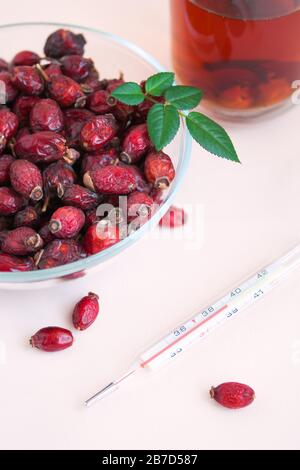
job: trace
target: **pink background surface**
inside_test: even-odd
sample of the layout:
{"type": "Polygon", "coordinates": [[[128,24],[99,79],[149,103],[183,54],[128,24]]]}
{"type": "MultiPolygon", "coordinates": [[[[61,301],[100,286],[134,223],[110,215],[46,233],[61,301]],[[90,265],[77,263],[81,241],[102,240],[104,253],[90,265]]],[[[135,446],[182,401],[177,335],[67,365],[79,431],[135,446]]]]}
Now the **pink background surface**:
{"type": "MultiPolygon", "coordinates": [[[[161,241],[144,239],[96,276],[40,291],[15,292],[1,291],[1,319],[0,340],[6,351],[6,362],[0,365],[0,447],[6,449],[138,449],[288,449],[300,447],[299,427],[300,351],[300,273],[296,272],[285,284],[253,307],[244,315],[220,329],[173,364],[144,381],[130,385],[89,410],[83,408],[83,401],[121,372],[143,348],[253,271],[280,255],[299,242],[300,234],[299,206],[300,188],[299,119],[300,107],[296,106],[290,112],[268,120],[246,125],[226,125],[234,141],[243,164],[234,165],[210,156],[194,145],[191,165],[176,204],[199,204],[204,213],[202,243],[195,249],[188,249],[181,240],[161,241]],[[56,355],[43,354],[29,348],[26,339],[40,327],[51,324],[70,327],[69,314],[75,301],[91,289],[101,295],[101,317],[88,332],[76,335],[76,343],[72,349],[56,355]],[[257,397],[254,405],[244,410],[232,412],[217,406],[207,397],[210,386],[228,380],[247,382],[255,388],[257,397]]],[[[108,0],[52,1],[46,12],[44,2],[29,0],[25,3],[12,0],[1,14],[1,23],[33,20],[66,21],[109,30],[137,43],[170,69],[168,1],[108,0]]]]}

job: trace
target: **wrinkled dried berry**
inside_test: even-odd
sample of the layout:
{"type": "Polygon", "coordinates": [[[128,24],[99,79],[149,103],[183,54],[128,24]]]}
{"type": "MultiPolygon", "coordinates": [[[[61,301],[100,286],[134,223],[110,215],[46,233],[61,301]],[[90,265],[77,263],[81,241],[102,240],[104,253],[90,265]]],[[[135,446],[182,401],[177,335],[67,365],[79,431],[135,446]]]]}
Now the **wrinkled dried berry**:
{"type": "Polygon", "coordinates": [[[48,163],[56,161],[68,156],[68,153],[66,145],[66,141],[62,135],[48,131],[44,131],[33,134],[28,134],[18,138],[14,148],[16,155],[20,158],[26,159],[34,163],[48,163]]]}
{"type": "Polygon", "coordinates": [[[88,109],[99,115],[104,114],[111,113],[117,102],[115,98],[114,98],[105,90],[98,90],[100,91],[96,91],[88,96],[87,101],[87,105],[88,109]]]}
{"type": "Polygon", "coordinates": [[[120,159],[124,162],[130,164],[138,162],[147,152],[151,146],[151,142],[149,137],[147,128],[147,124],[142,124],[131,128],[127,133],[122,145],[122,151],[120,155],[120,159]]]}
{"type": "Polygon", "coordinates": [[[10,139],[16,134],[18,127],[19,123],[18,119],[16,115],[5,108],[1,109],[0,110],[0,153],[3,151],[7,144],[9,140],[10,139]]]}
{"type": "Polygon", "coordinates": [[[112,246],[120,241],[120,231],[118,227],[110,224],[105,221],[102,221],[89,227],[84,237],[83,242],[83,246],[85,250],[88,255],[92,255],[100,252],[112,246]]]}
{"type": "Polygon", "coordinates": [[[127,169],[133,176],[135,178],[136,188],[139,191],[146,192],[150,192],[152,188],[152,185],[148,183],[145,179],[141,170],[137,166],[133,165],[127,165],[121,162],[119,165],[122,167],[127,169]]]}
{"type": "Polygon", "coordinates": [[[37,228],[40,219],[38,211],[33,207],[31,206],[27,206],[27,207],[17,213],[14,217],[14,221],[13,223],[15,228],[26,226],[25,227],[37,228]]]}
{"type": "Polygon", "coordinates": [[[35,201],[40,201],[43,197],[43,185],[42,176],[41,172],[37,166],[31,162],[26,160],[19,159],[14,161],[11,165],[10,170],[10,177],[11,183],[15,191],[26,197],[27,197],[35,201]]]}
{"type": "Polygon", "coordinates": [[[79,243],[74,240],[62,240],[56,239],[48,244],[44,250],[39,255],[37,259],[37,266],[41,269],[47,269],[52,268],[74,262],[80,260],[86,256],[84,251],[79,243]]]}
{"type": "Polygon", "coordinates": [[[86,172],[96,168],[111,165],[116,165],[118,162],[118,153],[115,148],[111,148],[111,149],[100,151],[94,154],[86,154],[82,160],[81,169],[82,167],[82,174],[85,174],[86,172]]]}
{"type": "Polygon", "coordinates": [[[254,401],[255,397],[255,393],[253,389],[247,385],[235,382],[229,382],[221,384],[217,387],[212,387],[210,391],[211,398],[215,399],[218,403],[225,407],[233,409],[237,409],[245,407],[249,405],[254,401]]]}
{"type": "Polygon", "coordinates": [[[50,165],[44,170],[43,175],[44,186],[47,193],[51,192],[55,192],[60,198],[64,193],[64,187],[72,184],[76,182],[77,177],[75,172],[72,166],[63,161],[58,161],[50,165]]]}
{"type": "Polygon", "coordinates": [[[106,114],[104,115],[96,116],[92,118],[83,126],[80,134],[81,142],[83,148],[88,151],[96,151],[102,148],[106,144],[113,139],[116,135],[118,130],[118,126],[116,120],[112,114],[106,114]]]}
{"type": "Polygon", "coordinates": [[[162,152],[152,152],[147,155],[145,162],[144,171],[147,181],[153,184],[156,188],[163,189],[167,188],[173,180],[175,176],[175,170],[172,162],[169,156],[162,152]]]}
{"type": "Polygon", "coordinates": [[[99,313],[99,298],[95,293],[90,293],[81,299],[76,305],[73,312],[72,318],[74,327],[78,330],[84,330],[88,328],[96,319],[99,313]]]}
{"type": "Polygon", "coordinates": [[[54,212],[49,223],[49,229],[55,236],[57,238],[67,239],[76,237],[79,233],[83,227],[85,223],[85,216],[82,210],[76,207],[69,206],[61,207],[54,212]]]}
{"type": "Polygon", "coordinates": [[[43,93],[44,89],[44,81],[40,74],[35,67],[25,66],[14,67],[12,74],[12,82],[15,87],[19,90],[29,95],[39,95],[43,93]]]}
{"type": "Polygon", "coordinates": [[[62,75],[62,73],[61,66],[57,63],[51,63],[51,64],[45,67],[44,70],[46,74],[46,75],[50,80],[53,76],[62,75]]]}
{"type": "Polygon", "coordinates": [[[30,124],[31,128],[34,132],[43,131],[48,131],[59,132],[63,129],[64,125],[63,118],[63,114],[60,108],[54,100],[50,99],[41,99],[34,105],[31,111],[30,116],[30,124]]]}
{"type": "Polygon", "coordinates": [[[127,168],[119,166],[114,166],[110,165],[105,167],[93,169],[85,174],[83,178],[84,185],[90,189],[99,193],[106,194],[128,194],[136,189],[136,181],[135,177],[131,171],[127,168]]]}
{"type": "Polygon", "coordinates": [[[39,231],[39,234],[42,238],[45,244],[45,245],[50,243],[51,241],[55,240],[55,236],[52,233],[49,228],[49,222],[48,222],[44,224],[39,231]]]}
{"type": "Polygon", "coordinates": [[[31,271],[35,269],[35,265],[33,259],[31,258],[21,258],[11,255],[3,253],[0,253],[0,272],[24,272],[31,271]]]}
{"type": "Polygon", "coordinates": [[[58,58],[62,57],[66,55],[71,55],[75,54],[82,55],[84,54],[84,48],[86,41],[82,34],[76,34],[70,31],[62,29],[59,29],[50,35],[47,39],[44,49],[45,54],[47,57],[58,58]]]}
{"type": "Polygon", "coordinates": [[[68,205],[76,207],[83,210],[89,210],[94,208],[98,206],[100,201],[99,195],[92,191],[86,188],[79,185],[73,184],[75,185],[66,186],[63,191],[63,194],[60,196],[64,205],[68,205]]]}
{"type": "Polygon", "coordinates": [[[20,227],[8,232],[3,236],[1,246],[1,250],[6,253],[18,256],[26,255],[35,253],[43,247],[43,241],[39,234],[36,231],[29,227],[20,227]]]}
{"type": "Polygon", "coordinates": [[[13,111],[17,116],[21,125],[25,126],[29,123],[29,119],[30,113],[35,104],[39,101],[39,98],[35,96],[31,96],[21,95],[16,100],[13,107],[13,111]]]}
{"type": "Polygon", "coordinates": [[[0,58],[0,72],[5,71],[7,71],[9,69],[9,65],[4,59],[0,58]]]}
{"type": "Polygon", "coordinates": [[[0,187],[0,215],[12,215],[19,211],[23,206],[25,201],[24,200],[24,199],[20,194],[16,193],[13,189],[5,187],[0,187]]]}
{"type": "Polygon", "coordinates": [[[34,52],[25,50],[21,51],[15,55],[12,61],[12,65],[17,66],[32,66],[38,63],[39,63],[40,59],[39,55],[34,52]]]}
{"type": "Polygon", "coordinates": [[[47,327],[41,329],[37,332],[31,337],[30,342],[31,346],[44,351],[49,352],[53,352],[60,351],[72,346],[73,342],[73,338],[72,334],[69,330],[59,327],[47,327]]]}
{"type": "Polygon", "coordinates": [[[60,59],[60,63],[62,68],[62,72],[67,76],[78,82],[82,81],[88,77],[94,68],[94,63],[91,59],[85,58],[80,55],[68,55],[60,59]]]}
{"type": "Polygon", "coordinates": [[[130,222],[138,217],[145,222],[152,216],[153,203],[154,204],[153,200],[147,193],[135,191],[129,195],[127,201],[128,221],[130,222]]]}
{"type": "Polygon", "coordinates": [[[12,81],[12,77],[10,73],[5,71],[1,72],[0,73],[0,82],[4,88],[3,91],[5,94],[4,99],[5,97],[5,103],[9,103],[13,101],[16,97],[18,95],[18,91],[16,87],[13,85],[12,81]]]}
{"type": "Polygon", "coordinates": [[[83,126],[86,122],[95,115],[90,111],[85,109],[77,109],[71,108],[73,109],[68,109],[64,111],[64,123],[65,129],[64,129],[66,140],[67,138],[68,145],[72,147],[76,147],[80,146],[80,133],[83,126]]]}
{"type": "Polygon", "coordinates": [[[1,156],[0,157],[0,185],[2,185],[6,184],[10,182],[10,167],[14,160],[15,160],[13,156],[9,155],[3,155],[1,156]]]}
{"type": "Polygon", "coordinates": [[[185,224],[186,220],[186,215],[184,209],[175,207],[176,206],[171,206],[167,213],[163,216],[159,223],[160,226],[164,228],[174,228],[181,227],[185,224]]]}
{"type": "Polygon", "coordinates": [[[80,106],[84,107],[85,103],[85,95],[82,90],[80,85],[69,77],[62,75],[52,75],[52,76],[48,84],[48,91],[52,99],[58,102],[61,107],[65,108],[73,106],[80,106]]]}

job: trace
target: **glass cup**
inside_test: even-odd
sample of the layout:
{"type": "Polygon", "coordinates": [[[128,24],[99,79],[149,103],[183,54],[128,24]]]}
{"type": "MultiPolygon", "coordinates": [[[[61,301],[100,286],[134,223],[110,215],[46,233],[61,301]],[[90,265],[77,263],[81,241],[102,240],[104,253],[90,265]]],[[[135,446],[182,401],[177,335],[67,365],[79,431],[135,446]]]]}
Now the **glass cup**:
{"type": "Polygon", "coordinates": [[[202,88],[205,94],[204,104],[218,114],[231,117],[251,117],[292,104],[291,97],[300,79],[300,43],[299,39],[300,23],[300,0],[171,0],[172,38],[172,51],[175,70],[180,81],[185,84],[202,88]]]}

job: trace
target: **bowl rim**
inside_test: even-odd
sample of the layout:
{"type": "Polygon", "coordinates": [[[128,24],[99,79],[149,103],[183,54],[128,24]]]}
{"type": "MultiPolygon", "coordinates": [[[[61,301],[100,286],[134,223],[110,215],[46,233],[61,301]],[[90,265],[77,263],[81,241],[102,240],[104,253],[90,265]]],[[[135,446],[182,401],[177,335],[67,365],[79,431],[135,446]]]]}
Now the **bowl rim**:
{"type": "MultiPolygon", "coordinates": [[[[130,246],[134,243],[153,227],[157,226],[160,219],[168,210],[180,187],[184,176],[187,170],[191,155],[192,139],[189,133],[184,120],[181,118],[182,135],[180,139],[180,146],[178,167],[175,178],[164,201],[160,207],[155,213],[152,218],[134,233],[129,235],[116,244],[101,252],[71,263],[53,268],[48,269],[24,272],[0,272],[0,283],[21,283],[40,282],[72,275],[96,266],[102,262],[106,261],[124,250],[122,249],[130,246]]],[[[73,28],[79,30],[98,34],[103,38],[114,42],[129,49],[159,72],[166,72],[166,68],[149,53],[139,46],[132,42],[120,36],[91,27],[84,26],[71,23],[49,22],[19,22],[0,25],[0,29],[5,29],[21,27],[42,26],[50,26],[62,28],[73,28]]]]}

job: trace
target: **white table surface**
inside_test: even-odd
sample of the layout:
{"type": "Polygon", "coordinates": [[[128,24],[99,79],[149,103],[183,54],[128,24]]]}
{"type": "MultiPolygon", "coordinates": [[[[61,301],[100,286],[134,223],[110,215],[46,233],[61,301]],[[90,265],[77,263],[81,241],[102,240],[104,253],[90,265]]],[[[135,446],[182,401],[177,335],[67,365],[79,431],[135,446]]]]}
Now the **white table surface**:
{"type": "MultiPolygon", "coordinates": [[[[287,449],[300,447],[299,419],[300,367],[300,272],[295,273],[285,284],[253,307],[244,315],[220,329],[173,364],[147,380],[131,385],[89,410],[83,409],[82,401],[121,371],[141,349],[246,275],[283,253],[298,242],[300,237],[299,199],[300,195],[299,106],[289,112],[267,121],[249,125],[226,125],[236,144],[243,165],[238,166],[212,157],[194,146],[191,164],[176,204],[199,205],[203,213],[203,243],[193,250],[180,240],[163,241],[143,240],[96,276],[42,290],[21,292],[0,291],[2,363],[0,367],[0,447],[4,449],[243,449],[287,449]],[[76,334],[76,343],[72,349],[53,355],[44,354],[28,347],[28,337],[42,326],[57,324],[69,327],[72,305],[89,290],[99,292],[101,299],[101,317],[89,331],[76,334]],[[208,388],[228,379],[245,382],[255,387],[257,398],[253,406],[237,412],[228,411],[214,404],[208,397],[208,388]]],[[[11,1],[1,11],[1,23],[36,20],[63,21],[109,30],[138,43],[170,68],[168,1],[108,0],[65,1],[52,0],[48,6],[39,0],[11,1]]]]}

